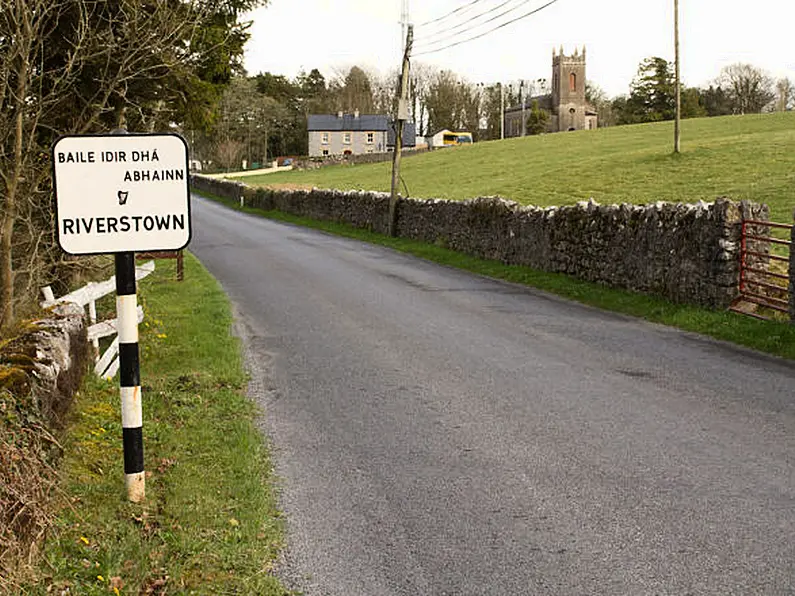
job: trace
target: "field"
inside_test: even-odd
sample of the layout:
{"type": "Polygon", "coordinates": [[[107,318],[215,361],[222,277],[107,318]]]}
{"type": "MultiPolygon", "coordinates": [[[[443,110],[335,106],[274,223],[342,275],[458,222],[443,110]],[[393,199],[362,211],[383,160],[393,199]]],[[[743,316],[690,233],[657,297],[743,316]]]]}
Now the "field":
{"type": "MultiPolygon", "coordinates": [[[[658,201],[690,202],[711,201],[719,197],[768,203],[773,220],[790,223],[795,205],[795,112],[686,120],[682,124],[682,154],[673,155],[673,123],[669,122],[546,135],[478,143],[472,146],[441,150],[405,159],[401,173],[410,197],[464,199],[480,196],[497,195],[522,203],[543,206],[571,204],[591,198],[602,204],[626,202],[643,204],[658,201]]],[[[249,185],[293,185],[345,189],[389,190],[391,163],[329,167],[321,170],[281,173],[243,179],[249,185]]]]}

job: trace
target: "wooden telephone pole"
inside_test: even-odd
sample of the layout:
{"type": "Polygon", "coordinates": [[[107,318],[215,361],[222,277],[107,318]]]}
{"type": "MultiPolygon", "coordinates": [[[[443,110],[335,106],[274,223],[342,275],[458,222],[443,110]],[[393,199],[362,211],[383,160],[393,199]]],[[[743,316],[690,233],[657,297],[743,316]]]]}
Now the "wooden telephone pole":
{"type": "Polygon", "coordinates": [[[398,193],[400,178],[400,167],[402,148],[403,131],[405,122],[409,118],[408,101],[408,95],[410,71],[410,55],[413,43],[413,26],[409,24],[407,28],[406,43],[404,49],[401,79],[400,80],[401,91],[398,104],[398,115],[396,125],[396,134],[394,151],[390,202],[389,203],[389,213],[388,232],[391,237],[396,236],[396,228],[398,193]]]}
{"type": "Polygon", "coordinates": [[[681,94],[680,71],[680,53],[679,30],[679,0],[674,0],[674,5],[675,53],[675,100],[676,104],[675,111],[675,133],[674,152],[678,154],[681,149],[681,94]]]}

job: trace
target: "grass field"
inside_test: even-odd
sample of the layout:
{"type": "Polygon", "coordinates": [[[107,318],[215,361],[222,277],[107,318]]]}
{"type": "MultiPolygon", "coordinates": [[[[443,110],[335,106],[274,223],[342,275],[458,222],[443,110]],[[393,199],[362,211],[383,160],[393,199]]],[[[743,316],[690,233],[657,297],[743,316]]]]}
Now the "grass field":
{"type": "MultiPolygon", "coordinates": [[[[766,203],[771,206],[772,220],[790,223],[795,205],[795,112],[771,114],[683,120],[682,154],[672,154],[673,122],[668,122],[493,141],[411,157],[403,161],[402,176],[411,197],[465,199],[479,196],[498,195],[521,203],[542,206],[571,204],[592,197],[600,203],[645,203],[659,201],[690,202],[711,201],[720,196],[766,203]]],[[[389,190],[391,163],[329,167],[321,170],[281,173],[244,179],[250,185],[294,184],[343,189],[389,190]]]]}
{"type": "Polygon", "coordinates": [[[229,333],[232,320],[229,304],[219,285],[193,257],[187,254],[185,282],[174,282],[173,261],[159,261],[156,273],[140,283],[139,298],[147,314],[140,333],[147,500],[138,506],[127,502],[124,484],[118,380],[107,382],[90,377],[77,397],[64,443],[65,453],[61,474],[65,503],[57,514],[55,526],[45,543],[36,579],[20,591],[24,594],[124,595],[167,594],[250,594],[277,596],[287,594],[272,573],[282,539],[281,521],[276,507],[268,454],[254,422],[256,411],[245,395],[247,377],[243,371],[238,340],[229,333]]]}

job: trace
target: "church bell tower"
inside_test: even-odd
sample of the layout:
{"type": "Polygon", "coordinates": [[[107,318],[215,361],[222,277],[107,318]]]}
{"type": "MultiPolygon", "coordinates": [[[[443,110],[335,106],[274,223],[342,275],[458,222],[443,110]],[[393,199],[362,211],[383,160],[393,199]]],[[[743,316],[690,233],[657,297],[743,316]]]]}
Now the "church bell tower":
{"type": "Polygon", "coordinates": [[[557,122],[557,131],[582,130],[586,128],[586,102],[585,95],[586,73],[586,51],[584,46],[581,53],[575,48],[574,55],[566,56],[562,46],[558,55],[553,48],[552,105],[557,122]]]}

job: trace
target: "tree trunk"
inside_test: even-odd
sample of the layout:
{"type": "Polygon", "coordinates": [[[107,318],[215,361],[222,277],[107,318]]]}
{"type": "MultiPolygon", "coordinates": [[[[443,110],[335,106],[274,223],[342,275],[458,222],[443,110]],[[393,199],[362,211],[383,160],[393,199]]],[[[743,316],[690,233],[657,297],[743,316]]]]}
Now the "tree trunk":
{"type": "Polygon", "coordinates": [[[19,20],[20,38],[18,44],[17,86],[14,104],[15,119],[11,173],[6,182],[6,192],[0,239],[0,330],[8,328],[15,322],[14,302],[15,294],[14,290],[13,245],[13,238],[17,215],[17,203],[19,184],[22,177],[23,161],[23,131],[25,104],[29,71],[28,51],[31,43],[31,29],[26,9],[17,2],[17,16],[19,20]]]}

